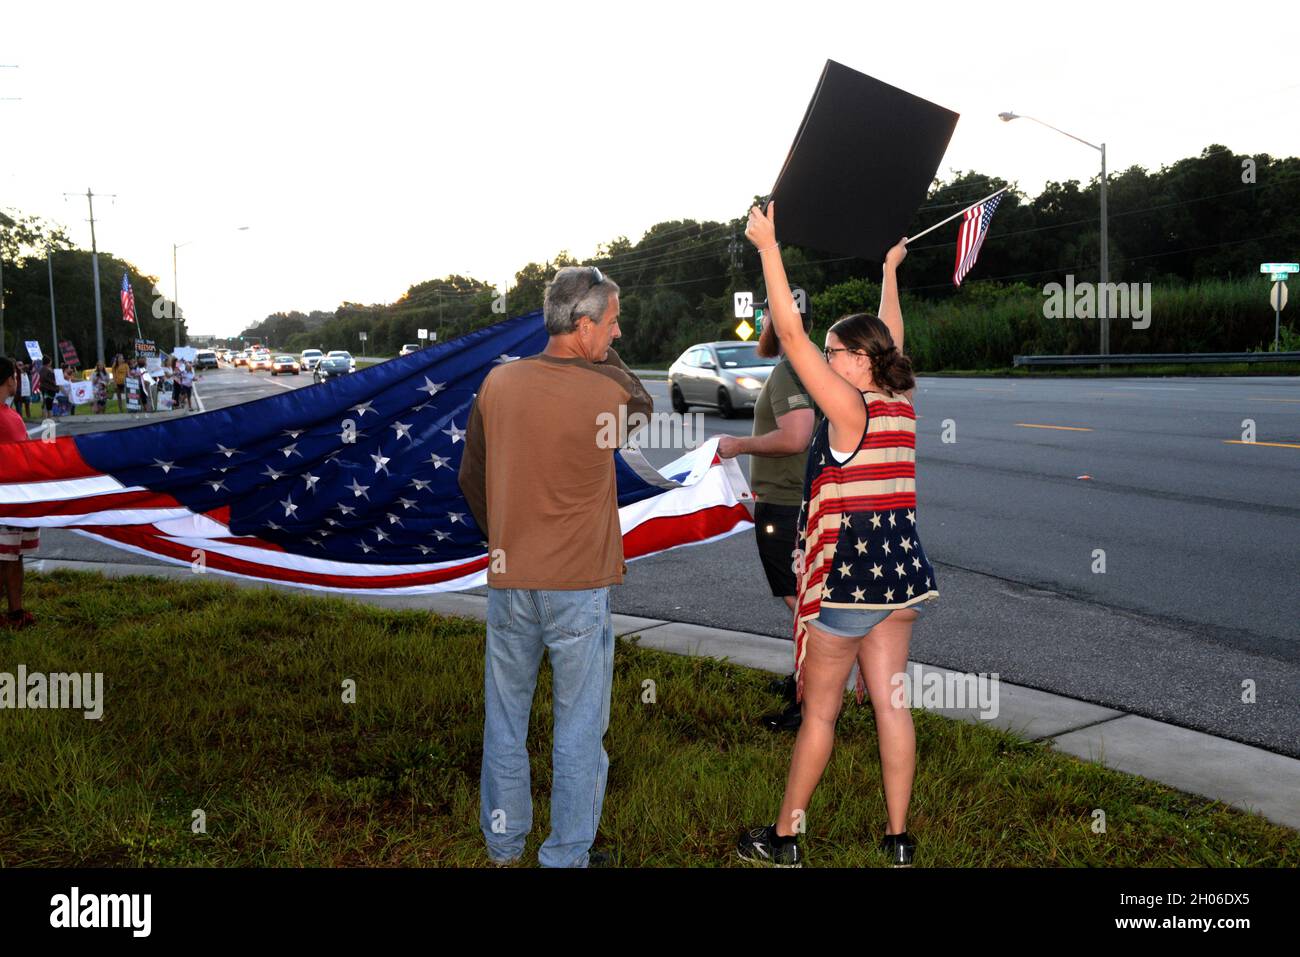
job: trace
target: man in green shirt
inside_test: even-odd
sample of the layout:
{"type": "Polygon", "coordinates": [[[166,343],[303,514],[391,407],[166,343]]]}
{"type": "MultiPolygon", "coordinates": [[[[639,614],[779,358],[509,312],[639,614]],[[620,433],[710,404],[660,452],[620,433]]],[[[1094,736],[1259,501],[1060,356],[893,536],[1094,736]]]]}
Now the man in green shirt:
{"type": "MultiPolygon", "coordinates": [[[[761,390],[755,406],[752,437],[721,436],[717,454],[725,459],[741,454],[751,455],[750,484],[755,498],[754,519],[759,555],[773,595],[782,598],[793,615],[798,584],[794,573],[795,553],[800,545],[798,523],[809,446],[814,426],[814,404],[784,354],[771,323],[765,323],[759,340],[758,354],[765,357],[782,356],[761,390]]],[[[787,679],[782,688],[791,703],[784,713],[764,719],[768,726],[776,730],[795,730],[801,721],[799,704],[795,703],[793,683],[787,679]]]]}

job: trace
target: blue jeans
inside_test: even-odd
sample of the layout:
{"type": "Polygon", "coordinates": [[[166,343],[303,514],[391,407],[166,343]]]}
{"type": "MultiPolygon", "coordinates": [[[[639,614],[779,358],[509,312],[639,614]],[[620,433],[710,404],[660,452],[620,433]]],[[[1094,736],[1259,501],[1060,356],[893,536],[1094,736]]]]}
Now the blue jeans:
{"type": "Polygon", "coordinates": [[[485,662],[485,712],[480,821],[490,858],[501,863],[520,857],[533,822],[526,736],[542,653],[545,648],[553,671],[554,740],[552,761],[551,830],[538,855],[542,867],[586,867],[601,815],[609,761],[601,741],[608,727],[614,652],[609,587],[580,590],[489,589],[485,662]]]}

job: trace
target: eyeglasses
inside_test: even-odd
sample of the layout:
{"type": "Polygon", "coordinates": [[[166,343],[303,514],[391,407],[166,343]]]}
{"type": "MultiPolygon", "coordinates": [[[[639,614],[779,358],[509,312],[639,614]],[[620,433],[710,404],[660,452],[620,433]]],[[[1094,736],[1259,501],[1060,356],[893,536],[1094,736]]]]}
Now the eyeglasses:
{"type": "Polygon", "coordinates": [[[828,362],[833,359],[834,353],[841,352],[847,352],[862,355],[867,354],[862,350],[857,350],[845,347],[828,347],[823,350],[825,358],[828,362]]]}

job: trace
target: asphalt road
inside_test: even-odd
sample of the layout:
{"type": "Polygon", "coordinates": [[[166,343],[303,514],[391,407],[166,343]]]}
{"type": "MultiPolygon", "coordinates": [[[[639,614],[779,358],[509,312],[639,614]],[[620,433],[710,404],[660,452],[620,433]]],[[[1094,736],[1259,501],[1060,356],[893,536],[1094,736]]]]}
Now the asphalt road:
{"type": "MultiPolygon", "coordinates": [[[[1004,680],[1077,697],[1300,757],[1300,379],[1283,377],[1222,378],[1063,380],[923,378],[917,390],[918,534],[934,567],[941,597],[914,630],[912,659],[973,672],[997,672],[1004,680]],[[1255,442],[1243,443],[1243,420],[1254,422],[1255,442]],[[1243,688],[1251,687],[1255,701],[1243,702],[1243,688]],[[1105,572],[1098,571],[1098,550],[1104,552],[1105,572]]],[[[790,621],[783,604],[768,593],[750,531],[728,539],[635,561],[613,601],[616,612],[789,637],[790,621]]],[[[206,373],[199,385],[208,410],[311,384],[309,376],[278,377],[227,369],[206,373]]],[[[121,553],[63,531],[43,535],[42,556],[120,561],[121,553]]],[[[706,433],[748,434],[753,422],[705,414],[706,433]]],[[[646,380],[660,411],[670,411],[665,382],[646,380]]],[[[679,449],[645,449],[653,465],[679,456],[679,449]]],[[[62,421],[59,429],[79,431],[92,423],[62,421]]]]}

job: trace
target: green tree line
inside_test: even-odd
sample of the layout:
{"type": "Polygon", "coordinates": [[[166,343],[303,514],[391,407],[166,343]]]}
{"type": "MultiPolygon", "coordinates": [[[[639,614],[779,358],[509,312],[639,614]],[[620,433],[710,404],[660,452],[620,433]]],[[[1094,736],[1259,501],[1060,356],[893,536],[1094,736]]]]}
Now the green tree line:
{"type": "MultiPolygon", "coordinates": [[[[59,339],[73,342],[83,369],[93,367],[96,357],[96,330],[92,252],[75,247],[61,228],[11,209],[0,209],[0,257],[3,261],[4,327],[0,340],[0,353],[27,359],[24,341],[37,340],[46,356],[60,356],[54,345],[51,316],[51,271],[55,322],[59,339]]],[[[153,293],[158,278],[144,274],[128,261],[106,252],[99,252],[99,285],[103,318],[106,362],[118,352],[132,356],[136,337],[154,339],[160,347],[169,348],[174,339],[172,302],[153,293]],[[120,294],[123,272],[127,275],[135,296],[136,324],[124,321],[120,294]]],[[[182,319],[182,342],[186,327],[182,319]]]]}
{"type": "MultiPolygon", "coordinates": [[[[1140,332],[1117,320],[1112,323],[1112,351],[1234,351],[1272,341],[1272,320],[1258,266],[1261,261],[1299,258],[1300,159],[1240,154],[1213,144],[1195,156],[1152,171],[1136,165],[1108,177],[1110,281],[1153,284],[1152,328],[1140,332]]],[[[1096,320],[1052,321],[1044,317],[1042,286],[1071,274],[1077,283],[1099,280],[1099,176],[1089,181],[1049,182],[1035,198],[1013,187],[998,209],[975,270],[958,289],[952,283],[958,223],[949,224],[917,242],[903,267],[902,286],[909,319],[947,331],[949,348],[932,335],[919,335],[907,346],[921,368],[1006,366],[1015,353],[1098,351],[1096,320]]],[[[620,353],[630,362],[663,364],[697,341],[735,338],[732,293],[763,290],[757,254],[743,236],[745,209],[729,222],[673,220],[652,226],[637,243],[619,236],[580,260],[563,250],[547,263],[529,263],[517,272],[505,300],[510,315],[540,307],[547,280],[563,265],[596,264],[622,286],[620,353]]],[[[367,352],[392,355],[421,328],[437,329],[440,341],[495,321],[493,288],[465,277],[451,276],[414,285],[396,303],[377,305],[344,304],[307,335],[284,342],[354,348],[360,331],[368,331],[367,352]]],[[[815,324],[821,329],[843,313],[878,307],[878,264],[783,243],[787,272],[812,298],[815,324]]],[[[908,230],[913,235],[1008,183],[1000,177],[971,171],[936,180],[908,230]]],[[[271,329],[285,317],[269,317],[248,333],[271,329]]]]}
{"type": "MultiPolygon", "coordinates": [[[[1137,165],[1108,176],[1110,281],[1153,284],[1152,326],[1142,331],[1112,322],[1112,351],[1232,351],[1272,342],[1272,316],[1257,265],[1262,261],[1300,259],[1300,159],[1241,154],[1213,144],[1197,155],[1151,171],[1137,165]]],[[[732,294],[743,289],[763,295],[760,263],[742,232],[747,206],[728,221],[673,220],[654,225],[635,243],[623,235],[600,245],[585,259],[562,250],[546,263],[529,262],[518,271],[503,300],[491,285],[459,274],[417,282],[392,304],[342,303],[334,312],[279,312],[245,329],[242,336],[260,336],[276,349],[343,348],[372,355],[393,355],[423,327],[442,341],[541,306],[546,284],[561,265],[595,264],[622,288],[620,353],[631,363],[665,363],[696,341],[735,338],[732,294]]],[[[951,283],[958,223],[939,228],[911,248],[901,276],[906,315],[919,332],[906,345],[921,369],[1008,366],[1014,353],[1097,351],[1097,320],[1050,320],[1043,316],[1043,286],[1072,274],[1078,283],[1099,280],[1099,178],[1050,182],[1033,198],[1013,186],[997,211],[976,268],[959,289],[951,283]],[[943,348],[940,330],[961,348],[943,348]]],[[[877,308],[879,264],[783,243],[789,279],[809,292],[818,329],[846,312],[877,308]]],[[[41,293],[45,261],[20,257],[20,250],[59,237],[13,238],[16,229],[6,228],[4,244],[9,311],[25,329],[34,328],[43,307],[48,330],[48,293],[41,293]]],[[[935,181],[907,232],[912,235],[1009,183],[996,176],[969,170],[935,181]]],[[[100,255],[106,322],[120,315],[115,292],[126,264],[100,255]]],[[[70,270],[86,269],[84,255],[63,241],[70,270]]],[[[81,335],[87,295],[68,305],[81,335]]],[[[89,281],[68,276],[67,285],[89,292],[89,281]]],[[[141,275],[138,290],[154,281],[141,275]]],[[[28,233],[41,231],[27,219],[28,233]]]]}

